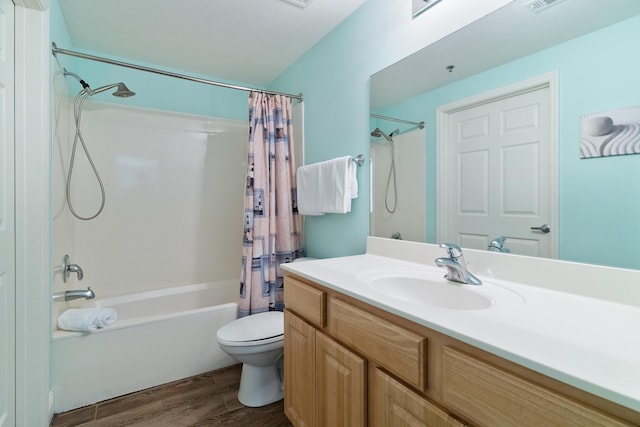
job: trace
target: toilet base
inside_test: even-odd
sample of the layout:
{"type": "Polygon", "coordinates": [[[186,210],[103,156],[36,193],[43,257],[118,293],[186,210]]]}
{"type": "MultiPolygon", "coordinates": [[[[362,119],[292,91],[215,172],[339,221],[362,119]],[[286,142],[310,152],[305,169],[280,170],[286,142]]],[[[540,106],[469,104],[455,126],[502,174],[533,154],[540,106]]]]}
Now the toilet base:
{"type": "Polygon", "coordinates": [[[248,407],[259,407],[267,405],[283,399],[283,390],[282,383],[277,363],[268,366],[260,367],[250,365],[243,363],[238,399],[244,405],[248,407]]]}

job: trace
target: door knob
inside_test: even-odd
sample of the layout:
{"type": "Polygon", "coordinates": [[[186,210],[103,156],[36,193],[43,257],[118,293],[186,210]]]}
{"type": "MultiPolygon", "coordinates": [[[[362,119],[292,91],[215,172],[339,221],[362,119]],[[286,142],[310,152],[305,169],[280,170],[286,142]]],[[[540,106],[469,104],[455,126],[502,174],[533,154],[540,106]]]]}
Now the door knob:
{"type": "Polygon", "coordinates": [[[549,225],[548,224],[544,224],[541,226],[533,227],[529,228],[534,231],[539,231],[546,234],[547,233],[549,233],[551,229],[549,225]]]}

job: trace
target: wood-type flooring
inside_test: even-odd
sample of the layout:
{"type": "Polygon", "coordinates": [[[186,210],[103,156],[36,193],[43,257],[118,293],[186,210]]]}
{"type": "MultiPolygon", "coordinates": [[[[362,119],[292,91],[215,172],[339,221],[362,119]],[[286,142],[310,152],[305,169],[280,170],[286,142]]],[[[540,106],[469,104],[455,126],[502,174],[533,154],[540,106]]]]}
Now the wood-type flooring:
{"type": "Polygon", "coordinates": [[[51,423],[51,427],[97,426],[176,427],[199,426],[247,426],[276,427],[293,426],[284,415],[283,401],[259,408],[249,408],[242,405],[237,399],[241,370],[241,364],[229,367],[166,384],[63,413],[55,415],[51,423]]]}

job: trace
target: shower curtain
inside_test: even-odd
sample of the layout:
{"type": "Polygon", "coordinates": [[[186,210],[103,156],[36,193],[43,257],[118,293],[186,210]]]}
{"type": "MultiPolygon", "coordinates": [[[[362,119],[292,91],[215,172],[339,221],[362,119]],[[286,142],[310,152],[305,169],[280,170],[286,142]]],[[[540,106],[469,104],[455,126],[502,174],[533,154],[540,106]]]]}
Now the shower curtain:
{"type": "Polygon", "coordinates": [[[283,310],[283,273],[279,266],[282,262],[290,262],[304,254],[301,230],[301,221],[297,211],[292,115],[292,103],[290,98],[280,95],[269,95],[252,91],[249,97],[249,115],[250,125],[248,143],[248,155],[244,212],[244,228],[239,311],[239,317],[271,310],[283,310]]]}

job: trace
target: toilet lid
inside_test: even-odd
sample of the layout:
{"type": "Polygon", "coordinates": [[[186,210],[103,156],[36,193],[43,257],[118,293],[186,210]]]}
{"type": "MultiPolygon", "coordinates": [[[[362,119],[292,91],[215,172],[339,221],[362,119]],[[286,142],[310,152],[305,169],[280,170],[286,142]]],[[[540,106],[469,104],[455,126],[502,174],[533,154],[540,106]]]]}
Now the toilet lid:
{"type": "Polygon", "coordinates": [[[217,330],[217,337],[222,340],[230,342],[244,342],[264,340],[278,336],[283,335],[284,331],[284,323],[283,312],[277,311],[272,311],[261,313],[244,317],[233,321],[217,330]]]}

